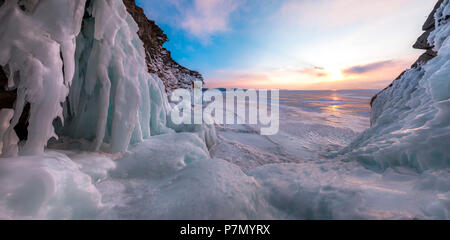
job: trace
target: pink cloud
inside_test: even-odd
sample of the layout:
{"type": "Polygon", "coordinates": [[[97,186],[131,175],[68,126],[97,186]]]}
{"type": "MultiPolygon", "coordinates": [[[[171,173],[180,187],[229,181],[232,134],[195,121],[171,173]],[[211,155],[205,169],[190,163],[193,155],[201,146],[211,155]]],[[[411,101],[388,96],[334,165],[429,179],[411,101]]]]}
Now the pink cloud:
{"type": "Polygon", "coordinates": [[[264,73],[245,73],[233,72],[223,73],[223,71],[220,75],[209,78],[206,81],[205,87],[210,88],[247,88],[245,89],[254,88],[264,88],[264,86],[268,86],[270,84],[270,80],[268,75],[264,73]]]}
{"type": "Polygon", "coordinates": [[[328,77],[329,75],[329,73],[325,71],[325,69],[321,67],[307,67],[309,68],[304,68],[293,71],[300,74],[302,74],[318,78],[328,77]]]}
{"type": "Polygon", "coordinates": [[[345,69],[342,72],[347,75],[356,75],[368,73],[374,71],[375,71],[391,66],[395,64],[396,63],[391,60],[387,60],[383,61],[379,61],[367,64],[352,66],[345,69]]]}
{"type": "Polygon", "coordinates": [[[141,4],[145,6],[145,11],[151,19],[155,19],[159,23],[164,23],[184,30],[190,35],[198,38],[204,42],[209,42],[211,36],[218,33],[229,31],[231,28],[231,16],[246,0],[163,0],[140,0],[141,4]]]}
{"type": "Polygon", "coordinates": [[[181,27],[188,32],[193,35],[200,38],[208,38],[209,36],[219,32],[224,32],[229,30],[230,15],[236,10],[238,6],[240,1],[232,0],[195,0],[193,6],[190,8],[183,10],[183,16],[181,22],[181,27]]]}
{"type": "Polygon", "coordinates": [[[318,67],[310,67],[295,69],[252,71],[247,72],[243,71],[238,72],[228,71],[217,71],[214,76],[206,77],[206,83],[205,87],[212,88],[244,88],[248,89],[252,88],[257,89],[299,89],[312,90],[335,89],[381,89],[385,87],[397,77],[402,72],[410,66],[414,59],[412,58],[395,60],[377,61],[354,66],[350,66],[342,70],[343,76],[343,80],[334,80],[330,79],[330,73],[325,69],[318,67]]]}

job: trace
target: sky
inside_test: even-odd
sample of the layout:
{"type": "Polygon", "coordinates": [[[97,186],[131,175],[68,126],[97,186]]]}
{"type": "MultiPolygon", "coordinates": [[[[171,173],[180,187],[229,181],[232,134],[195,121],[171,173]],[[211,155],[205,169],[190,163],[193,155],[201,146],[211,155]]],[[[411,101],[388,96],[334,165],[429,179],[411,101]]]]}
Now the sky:
{"type": "Polygon", "coordinates": [[[187,68],[198,71],[204,76],[206,88],[227,87],[265,89],[318,89],[381,89],[385,87],[403,71],[407,69],[425,51],[413,49],[412,45],[422,33],[421,27],[437,1],[431,0],[235,0],[136,0],[137,4],[143,8],[148,18],[156,21],[170,39],[163,46],[169,50],[176,61],[187,68]]]}

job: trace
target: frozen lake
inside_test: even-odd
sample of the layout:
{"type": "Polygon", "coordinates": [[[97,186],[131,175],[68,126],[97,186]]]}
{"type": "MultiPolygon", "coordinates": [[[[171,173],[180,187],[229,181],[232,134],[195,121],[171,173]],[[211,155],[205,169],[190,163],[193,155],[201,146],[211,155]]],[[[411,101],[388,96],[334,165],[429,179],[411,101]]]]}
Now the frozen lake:
{"type": "Polygon", "coordinates": [[[316,160],[325,157],[330,153],[348,145],[355,137],[370,125],[370,100],[379,90],[330,90],[328,91],[280,91],[280,130],[278,134],[271,136],[262,136],[258,134],[257,126],[245,125],[223,125],[217,126],[220,140],[213,152],[215,156],[239,165],[241,168],[248,169],[271,163],[296,163],[309,160],[316,160]]]}

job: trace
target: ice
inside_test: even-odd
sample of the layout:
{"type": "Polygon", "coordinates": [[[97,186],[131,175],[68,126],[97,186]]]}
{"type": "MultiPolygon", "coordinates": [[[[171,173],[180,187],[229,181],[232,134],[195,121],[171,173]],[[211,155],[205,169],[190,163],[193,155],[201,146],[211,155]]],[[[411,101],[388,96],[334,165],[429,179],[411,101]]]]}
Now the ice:
{"type": "MultiPolygon", "coordinates": [[[[6,132],[11,132],[21,115],[26,102],[31,103],[30,117],[28,131],[28,140],[22,151],[23,154],[42,154],[48,139],[55,136],[52,123],[56,117],[62,117],[62,109],[60,103],[65,101],[68,90],[65,82],[70,82],[70,77],[71,70],[74,66],[73,54],[69,55],[74,48],[74,39],[81,23],[80,12],[84,7],[84,1],[55,0],[43,1],[20,1],[14,0],[5,2],[0,8],[0,17],[2,24],[0,28],[1,35],[0,40],[0,65],[4,66],[10,74],[9,81],[9,88],[18,88],[18,94],[12,123],[6,132]],[[68,79],[64,79],[62,68],[61,51],[66,66],[68,79]],[[52,11],[56,6],[57,11],[52,11]]],[[[10,152],[14,145],[4,145],[3,152],[10,152]]]]}
{"type": "Polygon", "coordinates": [[[185,132],[196,133],[201,140],[205,143],[208,148],[209,149],[210,149],[215,146],[218,140],[218,139],[215,126],[210,124],[181,124],[177,125],[173,124],[169,119],[168,124],[168,126],[172,129],[179,133],[185,132]]]}
{"type": "MultiPolygon", "coordinates": [[[[351,105],[346,101],[341,100],[342,105],[333,100],[328,104],[339,104],[339,108],[329,110],[327,104],[316,108],[317,102],[311,104],[315,107],[305,106],[298,107],[309,99],[323,100],[324,94],[337,94],[324,91],[312,93],[308,91],[281,91],[280,95],[283,100],[279,105],[280,117],[279,133],[269,136],[260,136],[258,125],[236,125],[228,124],[216,126],[218,137],[217,143],[213,150],[215,156],[233,163],[246,170],[267,164],[280,163],[297,163],[317,160],[350,144],[361,132],[369,127],[368,118],[341,110],[341,106],[351,105]],[[322,107],[326,110],[321,111],[322,107]]],[[[340,97],[332,95],[331,99],[340,97]]],[[[371,97],[367,98],[367,105],[371,97]]]]}
{"type": "Polygon", "coordinates": [[[87,219],[95,217],[102,210],[101,196],[88,175],[80,171],[79,166],[66,156],[55,152],[49,152],[42,156],[19,157],[2,159],[0,166],[0,219],[87,219]]]}
{"type": "Polygon", "coordinates": [[[7,146],[10,145],[16,146],[16,145],[18,141],[19,140],[14,131],[6,131],[8,130],[10,126],[10,122],[13,117],[14,113],[14,109],[1,109],[0,112],[0,156],[7,157],[9,156],[13,156],[17,154],[17,147],[7,146]],[[10,152],[6,152],[2,153],[1,149],[3,149],[3,145],[6,145],[5,149],[6,149],[10,152]]]}
{"type": "Polygon", "coordinates": [[[281,219],[448,219],[450,206],[447,180],[449,176],[445,171],[439,172],[428,172],[421,175],[406,169],[390,169],[381,174],[372,171],[356,163],[345,163],[338,161],[324,161],[320,163],[313,162],[298,164],[281,164],[267,165],[253,169],[249,172],[262,186],[261,190],[270,204],[280,212],[275,212],[274,218],[281,219]]]}
{"type": "Polygon", "coordinates": [[[132,17],[128,14],[122,1],[115,1],[92,1],[91,5],[87,7],[83,22],[83,29],[77,39],[77,43],[80,47],[76,50],[77,65],[73,82],[66,105],[66,123],[65,134],[74,138],[81,138],[93,140],[93,150],[100,150],[104,143],[108,145],[101,150],[113,152],[122,152],[127,150],[130,143],[136,143],[152,136],[170,131],[165,127],[168,103],[161,80],[157,76],[149,74],[145,62],[145,52],[142,43],[137,34],[138,28],[132,17]],[[97,119],[93,123],[92,119],[97,119]]]}
{"type": "Polygon", "coordinates": [[[124,178],[143,178],[148,179],[165,177],[182,169],[192,162],[211,158],[204,141],[195,134],[189,133],[183,133],[177,134],[173,133],[153,137],[141,143],[132,149],[122,158],[117,161],[117,168],[110,173],[114,176],[124,178]],[[172,146],[167,146],[169,141],[172,146]]]}
{"type": "Polygon", "coordinates": [[[435,45],[438,56],[419,68],[409,70],[398,80],[394,81],[393,86],[380,93],[373,103],[371,121],[372,127],[365,132],[350,145],[342,151],[346,158],[352,159],[362,162],[365,166],[377,171],[381,171],[394,166],[403,166],[412,168],[419,172],[431,169],[446,169],[450,167],[450,117],[450,83],[449,79],[450,73],[450,26],[448,18],[448,14],[450,7],[450,2],[446,0],[436,12],[436,28],[430,35],[429,42],[435,45]]]}
{"type": "Polygon", "coordinates": [[[136,219],[253,219],[264,218],[267,213],[265,207],[265,200],[259,192],[259,185],[253,178],[246,175],[235,165],[219,159],[205,159],[190,163],[184,168],[160,179],[142,179],[114,182],[105,182],[99,186],[105,197],[113,194],[106,192],[112,190],[115,199],[122,199],[115,209],[110,212],[107,218],[136,219]],[[117,187],[111,187],[123,184],[123,188],[119,189],[119,193],[116,192],[117,187]]]}
{"type": "Polygon", "coordinates": [[[59,151],[59,153],[66,154],[71,160],[77,164],[81,172],[85,173],[91,177],[93,183],[97,183],[104,180],[108,178],[109,171],[115,169],[117,164],[114,160],[116,157],[113,155],[107,155],[100,153],[81,152],[75,151],[59,151]]]}
{"type": "MultiPolygon", "coordinates": [[[[157,76],[148,73],[143,45],[137,34],[138,28],[121,0],[105,1],[89,1],[87,6],[85,0],[67,1],[6,1],[0,8],[0,17],[2,21],[0,43],[0,63],[9,73],[9,89],[18,88],[18,95],[10,127],[6,131],[5,136],[12,136],[12,132],[18,121],[27,102],[31,104],[27,141],[20,151],[20,155],[31,155],[42,154],[49,139],[64,136],[92,141],[92,151],[125,152],[130,143],[137,143],[153,135],[170,132],[166,125],[168,103],[163,84],[157,76]],[[60,119],[55,133],[53,125],[56,118],[60,119]]],[[[4,152],[14,152],[15,144],[4,144],[4,152]]]]}
{"type": "Polygon", "coordinates": [[[289,219],[356,219],[364,217],[360,212],[362,207],[360,193],[354,189],[335,184],[334,181],[341,183],[340,175],[332,171],[326,171],[326,173],[317,166],[307,164],[303,165],[297,164],[277,164],[273,165],[267,165],[251,170],[250,175],[255,177],[262,186],[262,190],[271,205],[279,211],[274,218],[289,219]]]}
{"type": "Polygon", "coordinates": [[[111,210],[106,212],[100,218],[143,219],[246,219],[271,218],[266,212],[258,210],[270,208],[258,190],[259,185],[254,178],[248,176],[237,166],[222,160],[211,158],[205,143],[196,133],[173,133],[153,137],[130,149],[129,153],[116,161],[118,167],[111,171],[109,179],[98,184],[98,188],[104,198],[105,205],[114,206],[111,210]]]}

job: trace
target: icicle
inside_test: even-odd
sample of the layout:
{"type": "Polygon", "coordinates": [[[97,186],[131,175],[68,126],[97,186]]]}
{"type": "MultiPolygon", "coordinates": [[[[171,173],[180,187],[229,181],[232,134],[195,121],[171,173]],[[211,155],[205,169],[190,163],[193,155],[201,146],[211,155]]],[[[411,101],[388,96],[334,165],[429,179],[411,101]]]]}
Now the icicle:
{"type": "MultiPolygon", "coordinates": [[[[6,1],[0,9],[1,24],[0,29],[0,65],[10,65],[10,74],[15,77],[18,71],[18,79],[10,79],[10,85],[17,84],[18,94],[13,118],[7,132],[12,134],[13,129],[21,115],[26,102],[31,104],[28,132],[28,139],[21,153],[26,154],[41,154],[49,138],[55,136],[52,123],[56,117],[61,116],[62,110],[60,103],[64,101],[68,93],[67,84],[64,84],[63,65],[61,58],[61,51],[65,62],[66,83],[70,83],[74,65],[74,57],[73,52],[75,48],[73,40],[81,26],[80,9],[84,9],[84,0],[71,1],[73,0],[21,1],[6,1]]],[[[4,151],[10,151],[9,146],[4,146],[4,151]]]]}
{"type": "MultiPolygon", "coordinates": [[[[131,142],[136,143],[153,135],[166,132],[167,97],[160,79],[149,74],[147,69],[143,44],[137,34],[138,26],[127,12],[122,0],[92,0],[86,7],[86,0],[70,0],[20,1],[6,1],[0,8],[0,18],[2,22],[0,29],[0,64],[9,66],[10,73],[9,86],[18,88],[18,95],[11,124],[4,132],[12,133],[22,114],[25,105],[29,102],[31,107],[29,115],[28,139],[20,153],[30,155],[43,153],[47,141],[53,137],[58,138],[53,127],[54,118],[61,118],[61,122],[66,125],[59,132],[74,138],[82,138],[93,141],[92,150],[100,150],[104,143],[110,144],[106,150],[113,152],[126,151],[131,142]]],[[[5,152],[13,149],[14,144],[4,145],[5,152]]]]}
{"type": "Polygon", "coordinates": [[[138,26],[127,12],[121,0],[102,1],[94,1],[87,8],[81,34],[77,37],[76,64],[74,80],[70,89],[68,106],[71,106],[66,112],[71,114],[66,133],[70,136],[76,138],[84,138],[93,141],[93,150],[108,150],[112,152],[126,151],[130,143],[136,143],[155,134],[164,133],[168,103],[163,84],[159,78],[152,77],[148,72],[145,59],[145,50],[142,42],[137,34],[138,26]],[[108,148],[102,149],[103,143],[108,143],[108,148]]]}

